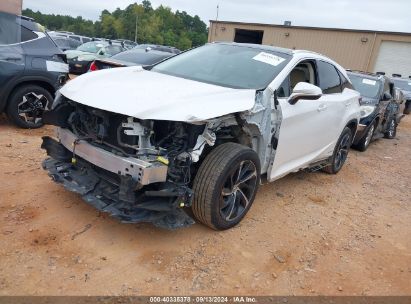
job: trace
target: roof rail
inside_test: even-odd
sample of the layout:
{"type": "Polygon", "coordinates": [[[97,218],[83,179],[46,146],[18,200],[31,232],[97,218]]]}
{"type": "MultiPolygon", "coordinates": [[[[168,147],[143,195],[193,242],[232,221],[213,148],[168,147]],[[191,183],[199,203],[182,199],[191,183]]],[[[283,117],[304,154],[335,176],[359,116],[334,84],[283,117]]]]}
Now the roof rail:
{"type": "Polygon", "coordinates": [[[18,15],[18,17],[24,20],[34,22],[35,20],[36,19],[26,16],[22,15],[18,15]]]}

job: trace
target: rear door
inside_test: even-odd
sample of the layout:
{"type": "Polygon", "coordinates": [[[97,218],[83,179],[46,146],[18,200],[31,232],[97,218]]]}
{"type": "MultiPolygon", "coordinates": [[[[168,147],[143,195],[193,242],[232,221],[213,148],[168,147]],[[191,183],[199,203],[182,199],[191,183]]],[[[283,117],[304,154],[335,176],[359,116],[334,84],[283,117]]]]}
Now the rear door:
{"type": "Polygon", "coordinates": [[[6,104],[4,96],[6,94],[12,89],[13,83],[15,83],[23,73],[25,68],[25,58],[22,46],[21,45],[21,27],[16,21],[16,16],[0,12],[0,85],[0,113],[6,104]],[[4,31],[1,29],[8,29],[4,31]]]}
{"type": "Polygon", "coordinates": [[[344,126],[346,108],[348,108],[354,100],[350,96],[351,94],[346,90],[349,83],[344,77],[333,64],[319,60],[317,61],[319,80],[319,85],[323,92],[323,95],[320,100],[325,115],[322,117],[323,129],[321,133],[321,143],[323,146],[324,151],[321,156],[327,157],[333,153],[334,147],[341,133],[344,126]]]}
{"type": "MultiPolygon", "coordinates": [[[[281,107],[283,117],[282,119],[278,145],[271,171],[269,175],[270,180],[274,180],[291,172],[304,168],[313,163],[326,159],[332,155],[336,143],[342,131],[346,118],[346,108],[351,106],[356,99],[355,91],[351,90],[351,85],[337,69],[335,66],[328,62],[317,60],[314,66],[315,81],[312,76],[304,78],[299,76],[297,81],[293,80],[289,77],[291,85],[289,91],[287,86],[282,85],[278,91],[283,93],[284,98],[279,98],[279,102],[281,107]],[[288,96],[292,92],[292,88],[296,82],[304,81],[318,86],[323,90],[323,94],[318,100],[306,100],[302,99],[292,106],[288,102],[288,96]]],[[[293,72],[289,75],[292,76],[293,72]]]]}

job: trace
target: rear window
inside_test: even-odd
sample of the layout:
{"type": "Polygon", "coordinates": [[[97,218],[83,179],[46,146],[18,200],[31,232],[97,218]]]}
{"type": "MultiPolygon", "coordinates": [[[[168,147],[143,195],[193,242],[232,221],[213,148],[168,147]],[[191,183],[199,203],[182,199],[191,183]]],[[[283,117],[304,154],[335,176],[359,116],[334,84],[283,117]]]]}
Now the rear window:
{"type": "Polygon", "coordinates": [[[34,32],[44,32],[44,28],[37,23],[19,18],[14,15],[0,12],[0,45],[7,45],[14,44],[31,40],[38,38],[38,35],[34,32]]]}
{"type": "Polygon", "coordinates": [[[35,33],[29,30],[22,26],[21,27],[21,42],[23,42],[31,40],[38,38],[38,35],[35,33]]]}
{"type": "Polygon", "coordinates": [[[104,44],[98,41],[99,42],[88,42],[81,45],[77,48],[77,50],[85,52],[93,53],[97,53],[104,45],[104,44]]]}
{"type": "Polygon", "coordinates": [[[161,61],[173,55],[173,54],[166,53],[168,54],[161,54],[150,52],[148,52],[126,51],[113,56],[111,58],[123,61],[131,62],[136,64],[139,65],[152,65],[161,61]]]}
{"type": "Polygon", "coordinates": [[[393,82],[395,87],[399,88],[399,89],[407,91],[411,91],[411,78],[410,80],[392,79],[393,82]]]}
{"type": "Polygon", "coordinates": [[[107,54],[112,56],[113,55],[117,54],[123,51],[123,48],[119,46],[115,45],[110,45],[106,47],[106,52],[107,54]]]}

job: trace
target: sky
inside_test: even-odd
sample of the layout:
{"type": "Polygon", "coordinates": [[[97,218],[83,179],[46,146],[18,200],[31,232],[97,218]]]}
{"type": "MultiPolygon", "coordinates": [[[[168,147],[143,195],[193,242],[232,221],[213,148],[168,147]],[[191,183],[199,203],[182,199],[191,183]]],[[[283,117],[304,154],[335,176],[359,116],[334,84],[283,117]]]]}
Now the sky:
{"type": "MultiPolygon", "coordinates": [[[[217,5],[219,5],[219,20],[245,22],[277,24],[282,24],[287,20],[292,21],[292,25],[303,26],[328,27],[371,30],[407,32],[411,32],[411,0],[270,0],[150,0],[154,9],[160,5],[169,6],[173,11],[177,10],[184,11],[192,15],[197,15],[208,25],[210,19],[216,19],[217,5]]],[[[77,16],[81,16],[86,19],[98,20],[100,14],[103,9],[114,10],[118,7],[123,9],[132,3],[139,3],[143,1],[129,0],[23,0],[23,8],[28,8],[45,13],[50,13],[77,16]]]]}

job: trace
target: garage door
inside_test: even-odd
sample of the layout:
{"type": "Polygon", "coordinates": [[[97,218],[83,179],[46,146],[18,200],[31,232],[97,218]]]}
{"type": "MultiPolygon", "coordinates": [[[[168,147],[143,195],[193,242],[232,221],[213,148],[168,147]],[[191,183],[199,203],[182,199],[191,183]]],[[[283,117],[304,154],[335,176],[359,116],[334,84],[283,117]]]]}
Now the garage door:
{"type": "Polygon", "coordinates": [[[399,42],[383,41],[381,45],[375,66],[374,72],[379,72],[377,71],[385,72],[387,76],[391,76],[393,74],[400,74],[404,77],[407,77],[411,75],[411,43],[399,42]]]}

